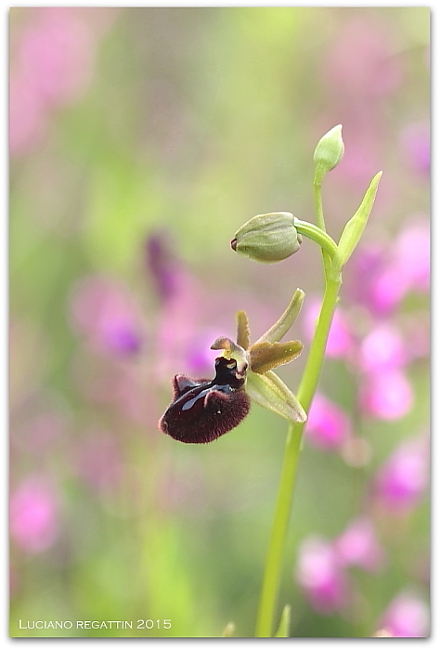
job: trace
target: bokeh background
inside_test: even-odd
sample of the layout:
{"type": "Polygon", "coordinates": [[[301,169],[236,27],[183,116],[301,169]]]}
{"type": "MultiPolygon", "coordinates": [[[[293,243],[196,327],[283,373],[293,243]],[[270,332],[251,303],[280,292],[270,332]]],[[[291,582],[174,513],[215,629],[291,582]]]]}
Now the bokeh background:
{"type": "Polygon", "coordinates": [[[374,173],[384,171],[379,192],[363,242],[346,267],[341,298],[327,350],[327,359],[306,432],[287,543],[279,609],[288,602],[292,608],[291,637],[426,636],[429,630],[429,8],[161,8],[15,8],[10,10],[10,279],[10,632],[12,636],[136,636],[215,637],[233,620],[238,638],[252,635],[286,432],[286,422],[257,406],[239,427],[210,445],[183,445],[160,433],[156,425],[171,396],[170,378],[178,372],[210,377],[214,355],[208,348],[217,335],[234,336],[236,309],[246,309],[255,341],[280,314],[298,285],[306,292],[305,305],[292,333],[306,344],[302,357],[279,371],[292,390],[297,390],[322,290],[320,251],[307,240],[297,255],[278,265],[260,265],[234,254],[228,244],[238,227],[255,214],[280,210],[313,221],[313,150],[321,135],[342,123],[346,157],[323,183],[324,210],[329,231],[335,239],[359,203],[374,173]],[[75,629],[77,621],[133,621],[133,629],[75,629]],[[19,629],[36,621],[73,621],[73,629],[19,629]],[[136,630],[137,619],[151,621],[136,630]]]}

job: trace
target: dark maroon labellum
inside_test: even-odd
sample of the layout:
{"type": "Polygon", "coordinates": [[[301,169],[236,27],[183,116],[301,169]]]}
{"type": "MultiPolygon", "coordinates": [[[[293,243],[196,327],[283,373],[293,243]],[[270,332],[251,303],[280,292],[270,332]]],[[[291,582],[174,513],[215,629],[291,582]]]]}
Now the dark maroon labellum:
{"type": "Polygon", "coordinates": [[[194,380],[182,374],[175,376],[173,380],[174,399],[159,421],[159,428],[165,433],[175,439],[185,443],[209,443],[237,426],[249,412],[250,406],[250,400],[244,389],[245,378],[237,373],[237,364],[236,360],[220,357],[215,360],[216,374],[214,380],[204,379],[194,380]]]}

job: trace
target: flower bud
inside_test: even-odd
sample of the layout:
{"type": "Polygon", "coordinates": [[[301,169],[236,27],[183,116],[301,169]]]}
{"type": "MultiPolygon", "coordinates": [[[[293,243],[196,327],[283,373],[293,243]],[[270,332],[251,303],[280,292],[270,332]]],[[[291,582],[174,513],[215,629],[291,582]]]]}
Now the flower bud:
{"type": "Polygon", "coordinates": [[[244,224],[235,234],[234,238],[231,242],[231,248],[239,253],[243,254],[256,261],[267,263],[277,262],[285,259],[298,251],[302,242],[302,237],[298,233],[294,225],[295,217],[290,213],[284,212],[257,215],[244,224]]]}
{"type": "Polygon", "coordinates": [[[333,169],[340,161],[344,153],[344,144],[342,138],[342,125],[337,125],[325,134],[320,140],[317,145],[314,153],[315,173],[315,183],[320,183],[325,174],[333,169]]]}

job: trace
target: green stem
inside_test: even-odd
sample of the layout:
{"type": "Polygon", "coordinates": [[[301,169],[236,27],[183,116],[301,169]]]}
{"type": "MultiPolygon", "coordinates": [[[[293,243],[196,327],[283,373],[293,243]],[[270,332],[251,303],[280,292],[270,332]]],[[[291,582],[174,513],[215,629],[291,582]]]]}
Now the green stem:
{"type": "Polygon", "coordinates": [[[297,231],[317,243],[330,258],[333,259],[337,253],[337,246],[333,239],[323,230],[312,223],[296,219],[295,218],[294,225],[297,231]]]}
{"type": "MultiPolygon", "coordinates": [[[[318,227],[324,231],[326,231],[326,227],[324,218],[322,201],[321,184],[315,180],[313,185],[314,189],[314,198],[316,219],[318,227]]],[[[330,261],[329,257],[327,253],[324,249],[321,249],[322,256],[325,275],[327,275],[329,269],[330,261]]]]}
{"type": "Polygon", "coordinates": [[[321,230],[326,231],[325,221],[324,219],[322,202],[321,187],[322,187],[321,183],[315,181],[313,187],[314,185],[314,193],[315,211],[317,223],[318,226],[321,230]]]}
{"type": "MultiPolygon", "coordinates": [[[[289,427],[282,467],[271,534],[268,548],[258,611],[255,637],[271,637],[273,630],[273,624],[281,573],[284,546],[293,496],[293,492],[304,424],[292,423],[289,427]]],[[[324,358],[327,339],[337,301],[341,281],[339,273],[327,278],[326,288],[320,314],[297,396],[304,409],[308,411],[318,384],[321,369],[324,358]]]]}

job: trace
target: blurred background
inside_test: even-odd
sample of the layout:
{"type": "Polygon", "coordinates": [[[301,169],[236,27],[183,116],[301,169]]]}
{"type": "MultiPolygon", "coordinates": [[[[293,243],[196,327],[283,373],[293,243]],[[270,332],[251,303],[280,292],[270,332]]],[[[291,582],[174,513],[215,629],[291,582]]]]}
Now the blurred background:
{"type": "Polygon", "coordinates": [[[216,637],[233,620],[238,638],[252,636],[287,427],[283,420],[255,405],[241,426],[209,445],[184,445],[160,433],[156,424],[170,400],[172,375],[213,376],[213,354],[208,347],[218,335],[234,337],[236,309],[247,311],[254,341],[279,317],[297,286],[306,292],[305,306],[291,333],[305,343],[304,355],[278,373],[294,392],[299,384],[323,287],[320,251],[307,239],[295,256],[277,265],[260,265],[232,252],[228,243],[240,226],[255,214],[284,210],[313,222],[313,151],[320,137],[337,123],[343,126],[345,158],[324,180],[323,199],[328,230],[335,240],[359,204],[374,173],[384,171],[368,229],[345,270],[341,298],[327,348],[327,359],[306,432],[287,543],[278,615],[286,602],[292,606],[291,637],[426,636],[429,632],[429,55],[429,8],[156,8],[14,8],[10,10],[10,210],[9,233],[10,345],[10,635],[15,636],[131,636],[216,637]],[[133,629],[75,629],[76,621],[133,621],[133,629]],[[32,629],[33,621],[73,621],[73,629],[32,629]]]}

